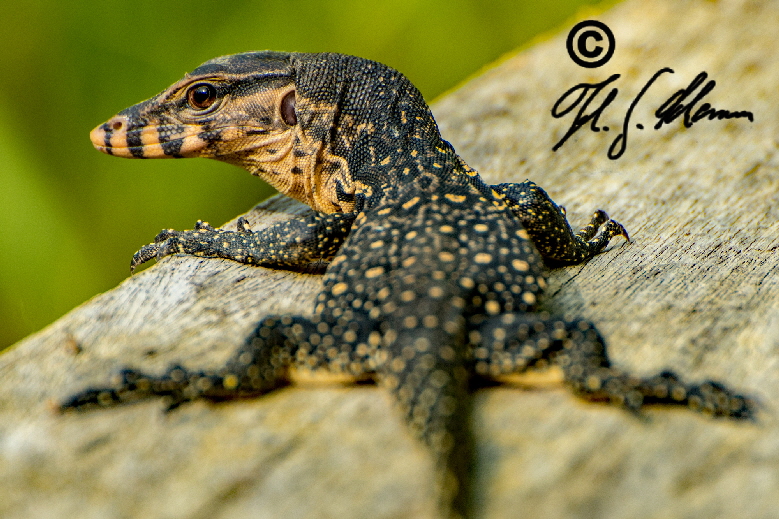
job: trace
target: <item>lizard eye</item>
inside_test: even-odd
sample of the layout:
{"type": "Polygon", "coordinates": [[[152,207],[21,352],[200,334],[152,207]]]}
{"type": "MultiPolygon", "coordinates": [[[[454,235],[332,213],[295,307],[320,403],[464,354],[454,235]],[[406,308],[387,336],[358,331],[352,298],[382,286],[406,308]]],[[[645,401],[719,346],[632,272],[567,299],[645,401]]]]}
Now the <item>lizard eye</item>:
{"type": "Polygon", "coordinates": [[[196,110],[205,110],[213,105],[217,98],[216,88],[212,85],[207,83],[201,83],[193,86],[188,90],[187,99],[189,106],[196,110]]]}
{"type": "Polygon", "coordinates": [[[293,90],[284,96],[281,102],[280,110],[283,121],[290,126],[297,124],[297,116],[295,111],[296,103],[295,91],[293,90]]]}

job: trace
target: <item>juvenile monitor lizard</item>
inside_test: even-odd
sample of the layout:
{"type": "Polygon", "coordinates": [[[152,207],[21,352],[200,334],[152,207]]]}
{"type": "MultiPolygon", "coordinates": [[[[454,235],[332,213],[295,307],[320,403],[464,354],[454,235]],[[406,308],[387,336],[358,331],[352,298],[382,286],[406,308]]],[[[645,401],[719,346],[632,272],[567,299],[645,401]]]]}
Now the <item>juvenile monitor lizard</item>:
{"type": "Polygon", "coordinates": [[[172,365],[162,376],[124,368],[116,384],[82,391],[60,404],[62,409],[108,406],[157,395],[167,398],[170,409],[193,399],[223,400],[264,394],[283,384],[291,365],[373,378],[393,394],[413,433],[431,449],[436,460],[440,508],[444,516],[468,517],[468,479],[470,471],[469,384],[477,377],[494,377],[548,364],[560,365],[569,388],[585,398],[606,401],[636,412],[646,403],[676,404],[713,415],[746,420],[754,415],[754,402],[713,381],[690,385],[668,371],[646,378],[635,377],[610,364],[602,337],[590,322],[538,312],[538,301],[546,284],[543,262],[552,266],[582,263],[599,252],[616,236],[628,237],[624,228],[599,209],[585,228],[574,233],[561,209],[533,181],[487,185],[441,136],[430,110],[417,89],[401,73],[379,63],[347,55],[253,52],[212,59],[155,97],[124,110],[90,134],[98,150],[124,158],[209,157],[239,165],[314,209],[312,214],[253,233],[241,219],[237,231],[218,230],[201,221],[189,231],[165,230],[133,256],[131,267],[175,253],[224,258],[252,265],[293,269],[322,259],[328,263],[313,317],[267,316],[222,369],[195,371],[172,365]]]}

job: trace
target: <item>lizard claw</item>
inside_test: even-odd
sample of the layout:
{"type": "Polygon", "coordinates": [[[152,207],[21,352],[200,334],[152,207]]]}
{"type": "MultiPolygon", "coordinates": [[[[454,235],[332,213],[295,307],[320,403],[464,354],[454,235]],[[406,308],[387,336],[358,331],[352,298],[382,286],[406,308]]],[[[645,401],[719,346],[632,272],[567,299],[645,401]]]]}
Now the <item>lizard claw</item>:
{"type": "Polygon", "coordinates": [[[195,225],[195,230],[204,230],[215,231],[216,229],[209,224],[209,223],[202,220],[198,220],[195,225]]]}
{"type": "Polygon", "coordinates": [[[250,229],[248,220],[242,216],[238,218],[237,223],[236,221],[238,231],[243,233],[247,233],[251,234],[252,230],[250,229]]]}
{"type": "Polygon", "coordinates": [[[124,369],[118,373],[112,386],[106,387],[89,388],[73,395],[54,408],[61,413],[70,410],[80,410],[93,408],[108,407],[140,399],[149,395],[148,378],[142,373],[133,369],[124,369]]]}
{"type": "Polygon", "coordinates": [[[143,247],[134,254],[131,260],[130,271],[131,269],[131,274],[135,272],[136,267],[156,257],[158,253],[160,247],[158,243],[153,243],[147,245],[143,247]]]}
{"type": "Polygon", "coordinates": [[[609,220],[609,225],[614,224],[615,230],[614,236],[620,236],[624,237],[629,244],[631,240],[626,230],[623,225],[613,220],[609,220]]]}
{"type": "MultiPolygon", "coordinates": [[[[133,255],[130,268],[132,274],[138,266],[154,258],[160,259],[169,254],[168,249],[165,244],[169,239],[179,236],[181,233],[172,229],[164,229],[155,236],[153,243],[144,246],[133,255]]],[[[201,228],[206,228],[211,229],[208,223],[199,220],[196,225],[196,228],[200,229],[199,225],[205,225],[201,228]]]]}

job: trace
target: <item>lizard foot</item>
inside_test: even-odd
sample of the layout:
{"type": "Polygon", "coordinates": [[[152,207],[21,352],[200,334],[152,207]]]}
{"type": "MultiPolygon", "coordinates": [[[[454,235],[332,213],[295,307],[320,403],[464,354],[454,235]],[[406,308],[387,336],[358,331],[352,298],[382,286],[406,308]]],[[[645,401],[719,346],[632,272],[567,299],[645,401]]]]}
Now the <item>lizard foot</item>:
{"type": "Polygon", "coordinates": [[[193,230],[177,231],[170,229],[163,230],[157,235],[152,243],[143,247],[134,254],[131,261],[131,273],[135,270],[138,266],[152,259],[161,259],[166,256],[174,254],[189,254],[202,257],[226,257],[232,260],[234,256],[224,251],[225,245],[233,241],[237,235],[252,234],[247,222],[242,216],[238,222],[238,232],[219,230],[201,220],[197,221],[193,230]]]}

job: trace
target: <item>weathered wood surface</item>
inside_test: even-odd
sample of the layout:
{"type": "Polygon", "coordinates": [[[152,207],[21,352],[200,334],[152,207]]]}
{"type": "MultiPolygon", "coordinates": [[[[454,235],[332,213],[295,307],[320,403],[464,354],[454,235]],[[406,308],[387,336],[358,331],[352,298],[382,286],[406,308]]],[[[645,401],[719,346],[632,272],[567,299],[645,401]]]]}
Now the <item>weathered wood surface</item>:
{"type": "MultiPolygon", "coordinates": [[[[582,402],[560,387],[487,389],[478,392],[473,420],[478,460],[475,475],[480,517],[634,517],[775,517],[779,494],[779,282],[776,270],[779,241],[779,164],[777,160],[779,62],[775,59],[779,3],[672,1],[627,2],[598,17],[614,30],[618,47],[614,60],[598,70],[579,69],[566,55],[564,32],[503,61],[434,105],[444,136],[491,182],[535,180],[567,208],[572,222],[584,222],[593,208],[602,207],[629,228],[634,243],[618,244],[586,265],[553,271],[547,304],[553,311],[572,311],[596,322],[608,341],[613,361],[636,372],[650,373],[670,366],[691,379],[716,378],[761,398],[764,409],[756,425],[711,420],[682,410],[650,409],[644,422],[618,409],[582,402]],[[706,99],[718,108],[754,111],[756,121],[702,121],[689,130],[676,123],[659,131],[632,129],[626,154],[617,162],[606,159],[606,149],[617,133],[580,131],[556,153],[549,151],[571,122],[552,119],[549,108],[564,90],[582,81],[599,81],[619,72],[619,96],[599,122],[618,129],[630,102],[653,73],[666,65],[676,70],[652,87],[632,117],[650,127],[653,109],[705,69],[718,85],[706,99]]],[[[288,388],[259,399],[221,405],[192,404],[165,416],[156,401],[99,412],[56,416],[46,404],[90,384],[100,384],[115,367],[128,364],[159,371],[174,359],[190,366],[217,365],[261,316],[282,311],[309,312],[319,277],[247,267],[224,261],[171,257],[88,302],[0,356],[0,517],[51,517],[287,517],[394,518],[431,516],[430,459],[406,432],[385,394],[371,386],[288,388]]],[[[249,213],[253,224],[304,210],[299,205],[276,199],[249,213]]]]}

